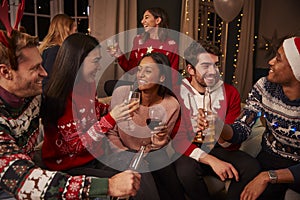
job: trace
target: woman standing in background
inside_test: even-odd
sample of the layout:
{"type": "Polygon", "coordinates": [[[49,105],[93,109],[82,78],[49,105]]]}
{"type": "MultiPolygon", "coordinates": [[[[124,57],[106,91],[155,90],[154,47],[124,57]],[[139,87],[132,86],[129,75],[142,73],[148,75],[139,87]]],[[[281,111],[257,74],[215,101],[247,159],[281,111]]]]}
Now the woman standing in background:
{"type": "MultiPolygon", "coordinates": [[[[170,62],[171,68],[175,70],[172,73],[172,83],[176,84],[178,80],[178,76],[177,72],[179,68],[178,43],[172,38],[170,36],[168,28],[169,28],[168,16],[165,10],[161,8],[157,7],[153,7],[146,10],[143,15],[141,22],[144,28],[144,32],[134,37],[132,49],[128,60],[127,57],[121,50],[118,44],[115,45],[116,49],[108,49],[109,54],[117,59],[120,66],[125,72],[127,72],[137,67],[138,63],[144,55],[149,53],[156,52],[161,53],[167,56],[170,62]]],[[[109,83],[109,90],[113,89],[116,82],[114,80],[109,83]]],[[[130,74],[134,74],[137,70],[133,70],[130,74]]]]}
{"type": "Polygon", "coordinates": [[[49,29],[47,34],[41,43],[39,47],[39,50],[42,56],[43,60],[42,65],[48,73],[48,77],[45,78],[43,82],[43,88],[48,80],[49,80],[54,62],[58,51],[62,43],[65,39],[68,36],[73,33],[77,32],[77,26],[75,22],[72,18],[65,14],[56,14],[58,15],[54,16],[50,24],[49,29]]]}

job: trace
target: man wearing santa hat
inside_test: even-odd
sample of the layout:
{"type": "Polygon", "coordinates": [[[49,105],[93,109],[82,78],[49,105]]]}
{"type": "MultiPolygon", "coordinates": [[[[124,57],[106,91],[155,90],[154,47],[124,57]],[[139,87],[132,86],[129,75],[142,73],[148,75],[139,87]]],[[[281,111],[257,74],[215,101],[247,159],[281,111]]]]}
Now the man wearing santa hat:
{"type": "MultiPolygon", "coordinates": [[[[246,140],[251,132],[251,128],[259,117],[264,116],[266,123],[266,129],[262,136],[262,149],[258,155],[257,158],[261,165],[262,171],[251,181],[245,187],[241,195],[241,200],[262,199],[283,199],[288,188],[300,193],[300,53],[300,37],[293,37],[285,39],[277,51],[276,56],[269,61],[270,68],[268,76],[260,79],[253,87],[248,97],[246,106],[242,113],[232,125],[224,125],[221,136],[224,140],[233,143],[240,143],[246,140]]],[[[203,130],[207,127],[207,123],[202,116],[199,125],[203,130]]]]}

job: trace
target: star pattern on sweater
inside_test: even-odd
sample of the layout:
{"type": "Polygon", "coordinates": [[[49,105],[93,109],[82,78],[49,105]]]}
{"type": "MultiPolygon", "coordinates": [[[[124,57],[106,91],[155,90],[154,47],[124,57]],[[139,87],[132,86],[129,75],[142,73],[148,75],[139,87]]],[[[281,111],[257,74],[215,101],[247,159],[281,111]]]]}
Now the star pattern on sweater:
{"type": "Polygon", "coordinates": [[[148,47],[147,48],[147,54],[151,53],[154,49],[153,48],[152,46],[148,47]]]}

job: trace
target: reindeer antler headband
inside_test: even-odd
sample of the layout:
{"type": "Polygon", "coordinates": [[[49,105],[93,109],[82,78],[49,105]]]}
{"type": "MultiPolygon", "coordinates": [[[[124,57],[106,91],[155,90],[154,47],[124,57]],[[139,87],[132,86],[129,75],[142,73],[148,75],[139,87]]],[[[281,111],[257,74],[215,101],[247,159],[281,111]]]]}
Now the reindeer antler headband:
{"type": "MultiPolygon", "coordinates": [[[[3,24],[5,27],[7,32],[7,36],[10,37],[13,29],[17,29],[20,22],[23,16],[24,11],[25,7],[25,0],[21,0],[21,2],[18,7],[15,24],[14,25],[12,28],[8,17],[8,2],[7,0],[3,0],[2,4],[0,8],[0,19],[3,24]]],[[[7,40],[6,36],[5,36],[3,31],[1,31],[0,34],[0,42],[7,47],[9,47],[9,43],[7,40]]]]}

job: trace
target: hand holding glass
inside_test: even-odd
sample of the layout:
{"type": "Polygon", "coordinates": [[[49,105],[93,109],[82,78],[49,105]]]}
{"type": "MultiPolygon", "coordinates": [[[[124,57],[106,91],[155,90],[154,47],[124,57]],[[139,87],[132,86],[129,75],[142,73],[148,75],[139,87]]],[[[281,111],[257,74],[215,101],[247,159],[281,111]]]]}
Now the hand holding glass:
{"type": "Polygon", "coordinates": [[[208,126],[204,131],[203,129],[204,142],[208,144],[209,145],[214,145],[215,141],[216,141],[215,136],[215,125],[217,117],[218,116],[214,113],[211,112],[206,114],[205,118],[208,124],[208,126]]]}
{"type": "Polygon", "coordinates": [[[140,102],[140,98],[141,94],[140,92],[132,92],[131,97],[130,95],[129,103],[136,101],[136,102],[140,102]]]}
{"type": "Polygon", "coordinates": [[[204,143],[203,142],[203,140],[202,133],[198,131],[197,124],[197,120],[199,112],[198,111],[198,107],[196,101],[194,97],[194,95],[189,93],[188,96],[189,103],[190,107],[190,112],[191,122],[193,130],[196,134],[193,140],[193,143],[200,144],[204,143]]]}
{"type": "Polygon", "coordinates": [[[163,121],[165,118],[165,113],[164,109],[161,109],[163,108],[156,106],[154,106],[149,108],[149,117],[146,121],[148,127],[153,131],[155,128],[156,127],[160,126],[163,121]]]}
{"type": "Polygon", "coordinates": [[[107,47],[107,51],[111,53],[112,54],[116,53],[117,49],[117,43],[115,39],[114,38],[110,38],[106,40],[107,47]]]}
{"type": "MultiPolygon", "coordinates": [[[[141,93],[139,92],[135,92],[131,90],[129,92],[128,99],[125,99],[125,102],[128,104],[133,102],[137,102],[139,104],[136,106],[139,106],[141,93]]],[[[127,127],[126,129],[130,131],[133,131],[134,129],[134,122],[131,120],[130,122],[128,119],[127,123],[127,127]]]]}
{"type": "MultiPolygon", "coordinates": [[[[141,146],[139,150],[134,156],[132,159],[130,164],[129,167],[130,170],[137,171],[141,164],[144,156],[145,156],[145,146],[141,146]]],[[[117,200],[124,199],[129,200],[130,198],[130,196],[127,196],[123,197],[116,197],[118,198],[112,197],[112,200],[117,200]]]]}

